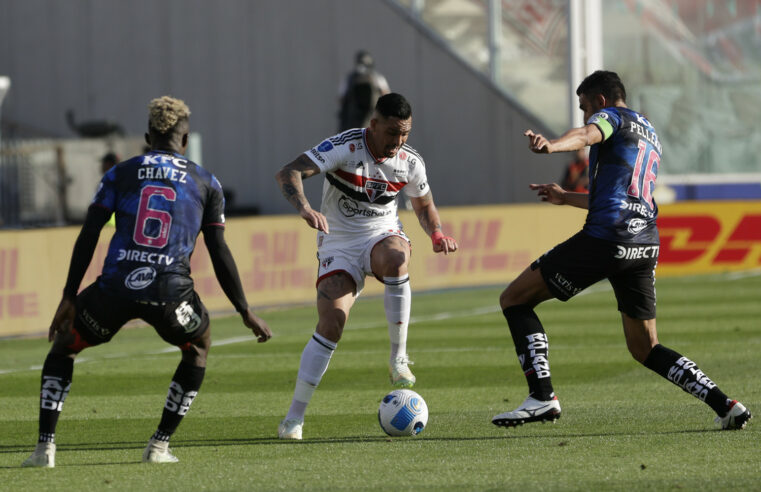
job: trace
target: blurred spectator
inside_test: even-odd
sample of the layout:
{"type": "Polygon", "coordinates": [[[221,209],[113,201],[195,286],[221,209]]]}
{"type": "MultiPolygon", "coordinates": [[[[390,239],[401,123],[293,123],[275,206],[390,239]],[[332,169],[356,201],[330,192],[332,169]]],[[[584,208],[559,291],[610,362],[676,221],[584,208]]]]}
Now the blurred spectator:
{"type": "Polygon", "coordinates": [[[342,83],[339,91],[340,99],[339,122],[339,131],[355,128],[361,128],[368,127],[377,100],[380,96],[390,93],[390,88],[384,76],[375,70],[373,57],[367,52],[362,50],[355,54],[355,66],[342,83]]]}
{"type": "Polygon", "coordinates": [[[120,161],[118,155],[113,152],[107,152],[101,159],[101,169],[103,175],[120,161]]]}
{"type": "Polygon", "coordinates": [[[568,164],[560,186],[566,191],[579,192],[588,192],[589,186],[588,166],[589,164],[586,151],[585,149],[581,149],[576,152],[574,160],[568,164]]]}

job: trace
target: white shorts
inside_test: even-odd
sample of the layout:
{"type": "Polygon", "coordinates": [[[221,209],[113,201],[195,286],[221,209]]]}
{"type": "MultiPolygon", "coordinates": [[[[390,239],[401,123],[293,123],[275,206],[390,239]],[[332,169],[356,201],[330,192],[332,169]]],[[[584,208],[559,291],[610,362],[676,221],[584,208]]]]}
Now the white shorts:
{"type": "Polygon", "coordinates": [[[355,234],[347,235],[318,233],[317,240],[318,249],[317,256],[319,262],[317,284],[324,278],[342,272],[349,274],[356,284],[356,295],[358,296],[363,288],[366,275],[372,275],[371,264],[371,254],[375,245],[387,237],[398,236],[410,243],[409,239],[402,230],[385,229],[372,234],[359,236],[355,234]]]}

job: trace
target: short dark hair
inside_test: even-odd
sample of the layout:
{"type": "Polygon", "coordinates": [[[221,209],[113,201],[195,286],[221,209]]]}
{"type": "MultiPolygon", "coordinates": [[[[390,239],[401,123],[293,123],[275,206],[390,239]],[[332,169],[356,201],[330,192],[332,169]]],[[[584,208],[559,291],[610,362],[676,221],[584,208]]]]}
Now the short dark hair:
{"type": "Polygon", "coordinates": [[[377,102],[375,109],[379,114],[387,118],[394,117],[405,120],[411,117],[411,106],[404,96],[397,93],[390,93],[380,97],[377,102]]]}
{"type": "Polygon", "coordinates": [[[577,95],[593,96],[599,94],[601,94],[612,103],[618,100],[626,103],[626,90],[620,78],[616,72],[599,70],[589,75],[581,82],[576,91],[577,95]]]}

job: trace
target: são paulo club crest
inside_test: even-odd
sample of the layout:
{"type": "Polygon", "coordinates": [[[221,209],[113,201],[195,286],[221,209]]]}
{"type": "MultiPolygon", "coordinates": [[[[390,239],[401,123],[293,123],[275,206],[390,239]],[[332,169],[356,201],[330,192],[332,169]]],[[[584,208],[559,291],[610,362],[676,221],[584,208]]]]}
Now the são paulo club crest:
{"type": "Polygon", "coordinates": [[[370,202],[374,202],[377,198],[385,192],[388,186],[388,183],[369,179],[365,183],[365,189],[366,193],[370,200],[370,202]]]}

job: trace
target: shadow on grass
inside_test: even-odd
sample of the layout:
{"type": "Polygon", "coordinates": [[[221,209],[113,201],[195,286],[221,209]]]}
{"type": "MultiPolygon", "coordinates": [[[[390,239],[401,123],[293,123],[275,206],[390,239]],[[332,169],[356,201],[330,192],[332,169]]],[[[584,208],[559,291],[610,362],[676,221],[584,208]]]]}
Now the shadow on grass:
{"type": "MultiPolygon", "coordinates": [[[[327,438],[312,438],[301,440],[281,440],[275,437],[230,438],[214,439],[177,439],[172,441],[172,448],[212,447],[256,445],[304,445],[378,443],[396,442],[410,444],[425,442],[456,442],[537,439],[548,440],[599,437],[645,437],[653,435],[681,435],[720,432],[722,429],[690,429],[648,433],[642,432],[576,433],[540,434],[475,436],[469,437],[426,437],[422,436],[408,437],[373,436],[351,436],[327,438]]],[[[56,451],[102,451],[132,449],[143,449],[147,441],[142,440],[101,443],[90,442],[59,444],[56,451]]],[[[33,450],[33,445],[0,445],[0,454],[16,453],[33,450]]]]}

